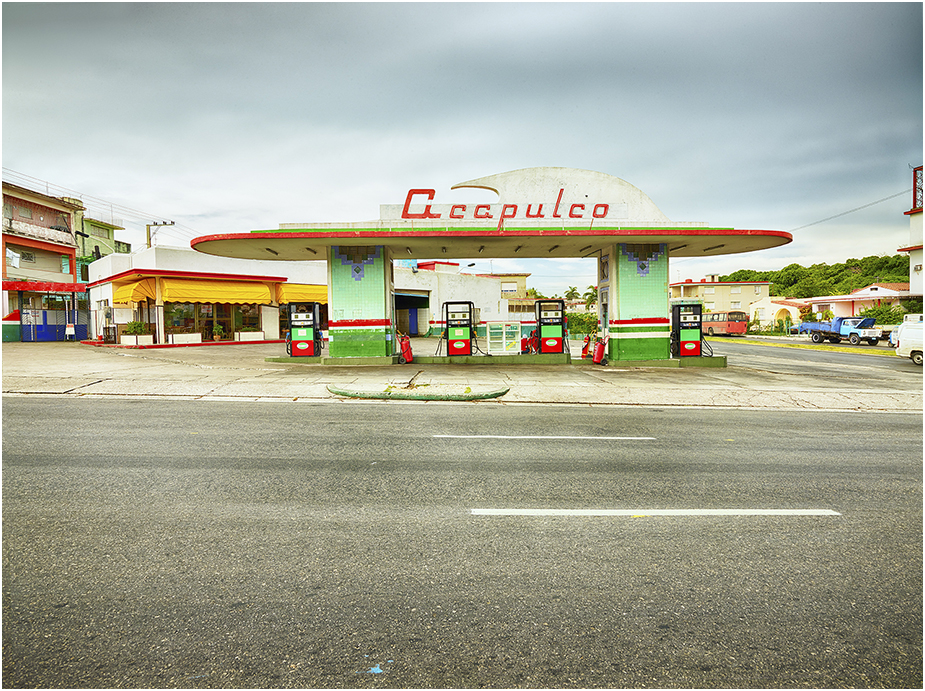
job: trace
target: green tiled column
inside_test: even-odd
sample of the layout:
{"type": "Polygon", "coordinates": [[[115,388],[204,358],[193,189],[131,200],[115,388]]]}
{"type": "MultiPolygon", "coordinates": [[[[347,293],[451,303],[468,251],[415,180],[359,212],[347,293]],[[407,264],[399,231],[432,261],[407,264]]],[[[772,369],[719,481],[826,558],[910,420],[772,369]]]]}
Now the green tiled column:
{"type": "Polygon", "coordinates": [[[621,244],[611,246],[610,257],[609,331],[610,339],[608,348],[610,360],[661,360],[670,358],[669,344],[670,332],[668,293],[668,260],[666,244],[621,244]]]}
{"type": "Polygon", "coordinates": [[[392,282],[390,253],[387,248],[380,246],[333,246],[328,257],[329,282],[332,290],[331,310],[329,316],[329,353],[332,358],[367,357],[386,357],[394,354],[393,327],[391,297],[392,282]]]}

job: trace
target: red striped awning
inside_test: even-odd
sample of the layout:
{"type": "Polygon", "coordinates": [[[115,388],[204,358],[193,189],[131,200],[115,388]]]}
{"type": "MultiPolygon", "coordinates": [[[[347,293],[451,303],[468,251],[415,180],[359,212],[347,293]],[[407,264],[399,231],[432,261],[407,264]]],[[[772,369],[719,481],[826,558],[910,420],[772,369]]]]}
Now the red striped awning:
{"type": "Polygon", "coordinates": [[[63,293],[87,292],[87,284],[74,283],[40,282],[3,280],[2,283],[2,290],[9,291],[44,292],[63,293]]]}

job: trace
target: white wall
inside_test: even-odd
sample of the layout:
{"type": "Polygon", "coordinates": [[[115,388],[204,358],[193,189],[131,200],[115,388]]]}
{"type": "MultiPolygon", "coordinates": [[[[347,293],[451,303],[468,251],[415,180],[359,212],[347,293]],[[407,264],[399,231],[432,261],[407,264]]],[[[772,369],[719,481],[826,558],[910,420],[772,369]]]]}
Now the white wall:
{"type": "Polygon", "coordinates": [[[280,338],[279,325],[279,308],[268,305],[260,305],[261,325],[266,339],[271,340],[280,338]]]}
{"type": "Polygon", "coordinates": [[[325,261],[270,261],[237,259],[210,255],[186,248],[163,246],[150,247],[129,255],[123,254],[112,254],[89,264],[91,282],[133,269],[154,269],[168,271],[179,271],[286,277],[289,283],[327,285],[327,270],[325,261]]]}
{"type": "MultiPolygon", "coordinates": [[[[490,279],[452,271],[439,271],[419,270],[415,273],[410,269],[396,265],[394,270],[395,288],[396,292],[409,291],[429,291],[430,319],[440,321],[444,302],[472,302],[476,308],[480,310],[482,321],[504,321],[508,320],[507,307],[507,300],[501,298],[501,282],[496,279],[490,279]]],[[[423,322],[419,311],[419,329],[421,333],[427,332],[427,323],[423,322]]]]}

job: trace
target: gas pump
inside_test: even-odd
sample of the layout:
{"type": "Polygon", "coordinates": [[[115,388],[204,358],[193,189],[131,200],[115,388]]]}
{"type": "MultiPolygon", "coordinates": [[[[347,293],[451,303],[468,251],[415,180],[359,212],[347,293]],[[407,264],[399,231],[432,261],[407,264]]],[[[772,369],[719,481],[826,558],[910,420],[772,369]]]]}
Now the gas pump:
{"type": "Polygon", "coordinates": [[[320,316],[320,304],[313,302],[308,303],[291,303],[287,305],[288,319],[290,330],[287,340],[287,354],[291,356],[320,356],[323,345],[320,316]]]}
{"type": "Polygon", "coordinates": [[[537,300],[535,304],[535,311],[539,340],[539,353],[564,353],[567,346],[565,330],[565,305],[563,300],[537,300]]]}
{"type": "Polygon", "coordinates": [[[698,303],[692,303],[686,304],[672,304],[671,341],[671,354],[678,357],[701,356],[701,348],[702,330],[701,326],[702,304],[698,303]]]}
{"type": "Polygon", "coordinates": [[[444,302],[443,307],[443,315],[446,326],[445,334],[447,342],[447,355],[451,356],[458,355],[472,355],[472,343],[475,337],[475,326],[474,321],[475,309],[472,302],[444,302]]]}

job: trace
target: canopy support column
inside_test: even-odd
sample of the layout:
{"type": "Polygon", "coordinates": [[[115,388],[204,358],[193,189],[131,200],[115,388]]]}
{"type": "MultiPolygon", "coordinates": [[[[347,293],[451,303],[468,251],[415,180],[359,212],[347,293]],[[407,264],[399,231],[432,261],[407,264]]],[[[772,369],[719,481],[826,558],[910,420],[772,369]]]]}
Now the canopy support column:
{"type": "Polygon", "coordinates": [[[328,256],[328,277],[331,294],[329,317],[329,352],[331,358],[392,357],[395,352],[393,336],[393,286],[391,252],[385,246],[332,246],[328,256]]]}
{"type": "Polygon", "coordinates": [[[604,249],[599,259],[599,291],[598,311],[602,329],[609,334],[608,359],[614,361],[666,360],[670,358],[670,327],[668,293],[668,252],[666,243],[640,244],[618,243],[604,249]]]}

